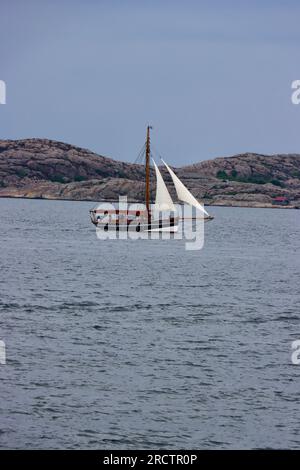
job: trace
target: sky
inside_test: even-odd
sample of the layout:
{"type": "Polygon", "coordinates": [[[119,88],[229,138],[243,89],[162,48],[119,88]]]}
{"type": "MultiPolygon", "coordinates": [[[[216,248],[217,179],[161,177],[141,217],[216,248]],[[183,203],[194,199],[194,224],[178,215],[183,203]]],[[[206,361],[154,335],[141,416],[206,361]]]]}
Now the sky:
{"type": "Polygon", "coordinates": [[[300,105],[291,104],[292,82],[300,78],[300,1],[240,0],[137,0],[0,0],[0,79],[6,82],[6,105],[0,105],[0,139],[47,138],[67,142],[121,160],[134,162],[144,142],[147,124],[152,124],[152,147],[171,164],[177,166],[217,157],[249,152],[268,154],[279,153],[300,153],[300,105]]]}

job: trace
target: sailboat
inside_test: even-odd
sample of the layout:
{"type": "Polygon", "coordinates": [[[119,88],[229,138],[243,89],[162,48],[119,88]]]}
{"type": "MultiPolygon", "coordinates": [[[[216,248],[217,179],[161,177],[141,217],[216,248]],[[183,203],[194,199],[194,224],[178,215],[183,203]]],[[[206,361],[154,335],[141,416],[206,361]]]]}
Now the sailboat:
{"type": "MultiPolygon", "coordinates": [[[[130,209],[124,208],[107,209],[104,207],[94,209],[90,211],[91,221],[97,228],[105,231],[109,230],[142,231],[163,231],[176,232],[178,228],[179,218],[173,201],[159,169],[154,160],[152,159],[156,177],[156,192],[155,203],[151,205],[150,188],[150,161],[151,157],[150,144],[150,134],[151,126],[147,126],[147,130],[145,148],[145,205],[146,209],[130,209]]],[[[169,166],[162,160],[172,179],[177,194],[178,200],[191,206],[196,208],[200,214],[199,217],[205,220],[210,220],[214,218],[209,215],[202,204],[197,200],[180,180],[169,166]]]]}

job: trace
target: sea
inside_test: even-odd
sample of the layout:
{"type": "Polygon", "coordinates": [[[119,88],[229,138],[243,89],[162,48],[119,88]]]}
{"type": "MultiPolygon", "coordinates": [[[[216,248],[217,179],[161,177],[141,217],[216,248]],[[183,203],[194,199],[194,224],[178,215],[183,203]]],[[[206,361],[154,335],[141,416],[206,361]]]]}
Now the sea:
{"type": "Polygon", "coordinates": [[[285,448],[296,449],[300,447],[300,366],[293,359],[293,342],[300,339],[300,210],[210,207],[209,211],[215,218],[204,226],[204,247],[200,250],[186,251],[184,240],[99,240],[89,217],[93,202],[0,199],[0,339],[7,355],[0,365],[0,449],[254,449],[285,448]]]}

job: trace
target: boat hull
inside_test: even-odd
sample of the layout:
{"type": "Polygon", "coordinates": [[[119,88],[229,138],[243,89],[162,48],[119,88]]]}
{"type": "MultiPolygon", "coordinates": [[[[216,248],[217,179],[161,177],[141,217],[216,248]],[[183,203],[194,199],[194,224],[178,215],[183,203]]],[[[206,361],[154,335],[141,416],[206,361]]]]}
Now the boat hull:
{"type": "Polygon", "coordinates": [[[151,223],[141,221],[132,223],[112,223],[99,221],[96,225],[97,230],[100,230],[106,232],[111,231],[120,232],[118,231],[127,232],[137,232],[135,233],[144,232],[168,232],[173,233],[177,232],[178,228],[178,219],[175,217],[173,221],[168,220],[163,220],[151,221],[151,223]]]}

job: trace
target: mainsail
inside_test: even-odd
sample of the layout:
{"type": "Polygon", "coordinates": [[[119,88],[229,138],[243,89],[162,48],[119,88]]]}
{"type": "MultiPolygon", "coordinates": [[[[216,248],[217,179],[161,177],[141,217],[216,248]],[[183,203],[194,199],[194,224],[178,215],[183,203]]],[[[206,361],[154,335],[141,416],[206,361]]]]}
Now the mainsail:
{"type": "Polygon", "coordinates": [[[171,176],[177,193],[178,199],[191,205],[198,209],[207,216],[210,217],[206,210],[205,209],[196,199],[180,180],[166,163],[162,160],[164,164],[168,170],[171,176]]]}
{"type": "Polygon", "coordinates": [[[164,211],[164,210],[175,211],[175,207],[174,205],[171,197],[164,181],[158,167],[157,166],[154,160],[152,159],[154,166],[156,174],[156,192],[155,207],[157,210],[164,211]]]}

